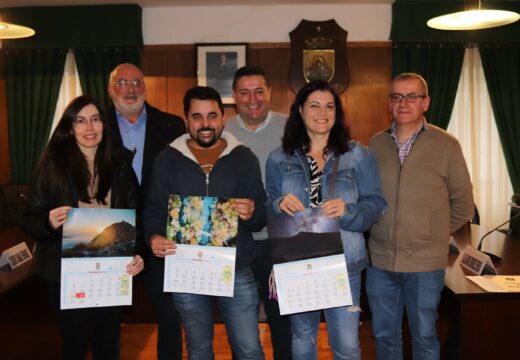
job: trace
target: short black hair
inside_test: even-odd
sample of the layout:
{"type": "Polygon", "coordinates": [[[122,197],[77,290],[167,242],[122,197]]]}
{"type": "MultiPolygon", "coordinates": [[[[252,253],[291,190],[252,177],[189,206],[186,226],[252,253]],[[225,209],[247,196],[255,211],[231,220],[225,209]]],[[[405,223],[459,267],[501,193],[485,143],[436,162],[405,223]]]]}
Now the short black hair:
{"type": "Polygon", "coordinates": [[[263,68],[257,66],[251,65],[249,66],[244,66],[236,70],[233,80],[232,85],[232,89],[235,90],[239,79],[242,77],[247,76],[251,76],[258,75],[263,77],[267,86],[270,87],[270,81],[263,68]]]}
{"type": "Polygon", "coordinates": [[[220,110],[222,115],[224,114],[224,106],[221,97],[218,92],[218,91],[211,87],[195,86],[186,91],[183,100],[184,112],[187,119],[191,103],[191,100],[195,99],[198,100],[212,100],[216,101],[220,110]]]}

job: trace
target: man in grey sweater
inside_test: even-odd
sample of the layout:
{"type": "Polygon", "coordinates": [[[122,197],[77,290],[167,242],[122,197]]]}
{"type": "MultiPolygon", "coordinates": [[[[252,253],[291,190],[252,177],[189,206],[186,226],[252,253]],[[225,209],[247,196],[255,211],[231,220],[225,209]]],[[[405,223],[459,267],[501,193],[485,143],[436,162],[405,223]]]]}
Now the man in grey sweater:
{"type": "Polygon", "coordinates": [[[427,122],[423,114],[428,110],[430,99],[426,82],[420,75],[413,73],[404,73],[393,79],[389,102],[393,122],[390,128],[375,135],[368,144],[377,159],[381,177],[384,196],[388,204],[388,212],[371,228],[369,245],[371,265],[367,271],[367,291],[372,317],[372,328],[376,343],[377,359],[402,359],[401,323],[404,309],[406,309],[412,342],[414,359],[439,359],[439,344],[436,333],[437,310],[444,284],[444,273],[448,258],[449,236],[472,218],[474,210],[471,181],[459,142],[445,131],[427,122]]]}
{"type": "MultiPolygon", "coordinates": [[[[254,66],[246,66],[236,70],[233,81],[233,95],[235,99],[238,115],[228,120],[225,125],[226,130],[234,135],[240,142],[249,147],[258,158],[260,163],[263,183],[265,184],[265,163],[270,152],[280,145],[284,130],[287,116],[270,111],[270,103],[271,89],[268,78],[262,68],[254,66]]],[[[253,270],[257,281],[260,299],[263,303],[271,333],[271,337],[273,348],[274,358],[286,360],[291,359],[291,345],[290,322],[287,316],[280,316],[279,307],[276,301],[269,299],[269,277],[272,267],[271,256],[266,227],[261,231],[253,234],[255,240],[254,245],[254,251],[255,259],[253,265],[253,270]]]]}

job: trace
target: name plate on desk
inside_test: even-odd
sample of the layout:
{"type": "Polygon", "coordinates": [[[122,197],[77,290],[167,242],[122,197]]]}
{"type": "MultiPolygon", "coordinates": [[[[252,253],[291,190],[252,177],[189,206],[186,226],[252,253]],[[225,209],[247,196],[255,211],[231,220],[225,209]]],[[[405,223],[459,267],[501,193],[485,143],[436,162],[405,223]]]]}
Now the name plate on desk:
{"type": "Polygon", "coordinates": [[[496,275],[497,272],[489,256],[477,250],[470,246],[466,246],[461,256],[462,256],[460,263],[460,265],[472,273],[476,275],[481,275],[485,274],[492,275],[496,275]]]}
{"type": "Polygon", "coordinates": [[[12,269],[16,269],[15,268],[32,259],[32,255],[27,246],[25,242],[23,242],[3,251],[0,260],[0,267],[5,266],[3,265],[9,264],[12,269]]]}

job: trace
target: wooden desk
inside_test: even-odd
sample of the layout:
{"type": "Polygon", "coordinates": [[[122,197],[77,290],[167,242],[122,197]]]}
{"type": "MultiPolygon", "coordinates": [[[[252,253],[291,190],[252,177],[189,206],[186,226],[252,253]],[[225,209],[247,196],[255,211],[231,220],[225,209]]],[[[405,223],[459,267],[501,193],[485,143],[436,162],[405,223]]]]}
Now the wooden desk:
{"type": "MultiPolygon", "coordinates": [[[[507,359],[516,357],[516,348],[520,339],[520,293],[488,293],[475,284],[463,277],[470,274],[459,265],[461,256],[455,254],[449,256],[449,264],[446,270],[445,282],[447,291],[445,291],[450,310],[450,332],[446,357],[457,359],[507,359]]],[[[499,275],[520,275],[520,239],[513,238],[497,231],[488,236],[484,241],[483,250],[487,251],[502,257],[503,261],[495,266],[499,275]]],[[[461,249],[468,245],[472,245],[476,248],[481,237],[488,230],[478,225],[473,225],[462,228],[453,236],[461,249]]]]}
{"type": "MultiPolygon", "coordinates": [[[[10,269],[9,265],[5,266],[0,269],[0,294],[17,284],[23,281],[33,275],[35,271],[36,263],[33,256],[32,259],[21,265],[13,270],[10,269]]],[[[25,241],[29,249],[32,251],[35,242],[30,238],[26,236],[24,232],[19,227],[11,227],[13,228],[0,229],[0,253],[6,249],[25,241]]]]}

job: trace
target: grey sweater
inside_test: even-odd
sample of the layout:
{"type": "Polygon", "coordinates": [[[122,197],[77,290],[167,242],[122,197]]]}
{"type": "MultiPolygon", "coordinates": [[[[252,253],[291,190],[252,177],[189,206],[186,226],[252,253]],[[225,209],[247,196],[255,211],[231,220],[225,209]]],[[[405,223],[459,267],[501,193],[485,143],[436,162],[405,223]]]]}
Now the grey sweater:
{"type": "MultiPolygon", "coordinates": [[[[225,125],[225,130],[233,135],[243,144],[251,149],[254,154],[258,157],[260,164],[262,175],[262,181],[265,187],[265,164],[271,151],[281,145],[281,139],[283,135],[287,118],[285,115],[270,111],[266,120],[266,125],[253,132],[241,126],[239,116],[238,115],[228,120],[225,125]]],[[[263,240],[267,239],[267,234],[266,227],[259,232],[253,234],[255,240],[263,240]]]]}

